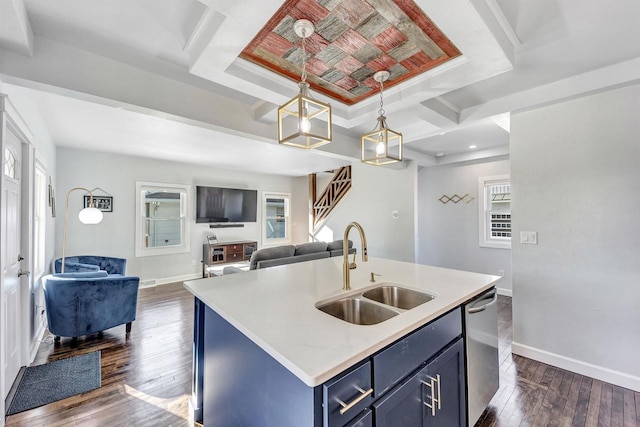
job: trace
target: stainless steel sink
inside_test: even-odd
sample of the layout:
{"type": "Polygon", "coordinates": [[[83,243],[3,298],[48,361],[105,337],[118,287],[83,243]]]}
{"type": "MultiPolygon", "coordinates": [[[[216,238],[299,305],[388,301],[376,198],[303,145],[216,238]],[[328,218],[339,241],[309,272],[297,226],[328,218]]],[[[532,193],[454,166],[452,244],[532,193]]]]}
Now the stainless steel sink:
{"type": "Polygon", "coordinates": [[[379,323],[389,319],[399,314],[399,313],[391,309],[360,299],[351,297],[347,297],[318,306],[318,309],[330,315],[347,322],[359,325],[371,325],[379,323]]]}
{"type": "Polygon", "coordinates": [[[383,285],[365,292],[362,294],[364,297],[383,304],[406,310],[408,310],[435,299],[435,296],[421,292],[392,285],[383,285]]]}

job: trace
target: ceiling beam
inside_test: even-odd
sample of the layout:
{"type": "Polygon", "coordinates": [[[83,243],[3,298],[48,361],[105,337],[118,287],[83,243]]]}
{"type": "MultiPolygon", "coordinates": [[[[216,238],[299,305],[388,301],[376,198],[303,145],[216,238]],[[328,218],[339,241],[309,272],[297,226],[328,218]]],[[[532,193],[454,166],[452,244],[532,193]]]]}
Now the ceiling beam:
{"type": "Polygon", "coordinates": [[[24,55],[29,56],[33,56],[33,34],[25,6],[23,0],[2,0],[0,3],[0,47],[24,55]]]}
{"type": "Polygon", "coordinates": [[[484,0],[487,6],[495,18],[498,24],[513,47],[516,52],[522,47],[522,43],[519,38],[515,31],[508,21],[502,10],[498,4],[497,0],[484,0]]]}
{"type": "Polygon", "coordinates": [[[405,146],[403,149],[404,157],[413,160],[418,166],[427,167],[431,167],[437,165],[436,158],[430,155],[419,152],[411,149],[405,146]]]}
{"type": "Polygon", "coordinates": [[[509,158],[510,151],[509,150],[509,145],[498,146],[482,150],[472,151],[438,157],[436,161],[436,166],[441,166],[453,164],[461,164],[482,161],[481,162],[502,160],[509,158]]]}
{"type": "Polygon", "coordinates": [[[414,113],[425,120],[441,128],[457,125],[459,122],[459,118],[460,110],[452,104],[440,97],[436,97],[418,104],[423,108],[416,109],[418,110],[414,113]]]}
{"type": "Polygon", "coordinates": [[[492,100],[482,104],[463,109],[460,114],[460,123],[472,122],[505,113],[525,110],[564,101],[591,93],[610,89],[619,86],[629,85],[640,81],[640,57],[571,77],[492,100]]]}
{"type": "MultiPolygon", "coordinates": [[[[273,16],[283,2],[277,0],[220,2],[213,0],[199,0],[210,7],[195,32],[188,46],[199,46],[191,57],[190,73],[271,103],[275,105],[281,105],[297,94],[297,87],[292,81],[237,57],[262,28],[267,18],[273,16]]],[[[415,1],[463,53],[463,55],[385,91],[385,108],[390,114],[407,108],[410,104],[422,102],[460,88],[513,69],[512,59],[505,52],[504,44],[497,40],[496,34],[507,40],[503,32],[497,32],[494,27],[499,27],[486,4],[482,7],[473,4],[473,0],[450,0],[446,2],[433,2],[426,0],[415,1]]],[[[349,129],[367,124],[372,110],[378,102],[375,96],[350,107],[329,99],[321,94],[313,93],[321,101],[331,103],[333,108],[333,122],[337,125],[349,129]]],[[[375,0],[381,4],[389,7],[389,0],[375,0]]]]}
{"type": "MultiPolygon", "coordinates": [[[[87,52],[49,39],[36,36],[35,41],[39,47],[31,58],[8,51],[0,51],[3,62],[0,78],[5,82],[100,104],[124,109],[165,119],[210,129],[266,143],[276,144],[277,130],[273,123],[262,123],[254,119],[255,112],[245,104],[234,99],[216,94],[210,91],[127,65],[121,62],[87,52]]],[[[351,160],[360,158],[358,141],[353,141],[352,137],[334,128],[334,141],[339,142],[321,147],[317,151],[330,156],[351,160]]]]}
{"type": "Polygon", "coordinates": [[[519,42],[512,29],[499,6],[495,0],[470,0],[484,21],[500,46],[504,53],[512,64],[515,64],[516,53],[515,48],[520,47],[519,42]]]}

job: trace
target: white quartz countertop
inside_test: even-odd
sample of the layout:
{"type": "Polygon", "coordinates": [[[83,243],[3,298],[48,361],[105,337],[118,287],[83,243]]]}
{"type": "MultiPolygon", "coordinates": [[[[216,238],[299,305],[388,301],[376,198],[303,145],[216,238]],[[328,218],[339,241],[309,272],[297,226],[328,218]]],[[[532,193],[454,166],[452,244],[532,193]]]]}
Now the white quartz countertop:
{"type": "Polygon", "coordinates": [[[351,291],[342,291],[342,256],[185,282],[183,286],[309,386],[317,386],[407,334],[495,285],[501,277],[369,257],[367,264],[357,258],[358,268],[351,271],[351,291]],[[397,284],[403,287],[428,292],[437,298],[376,325],[355,325],[333,317],[317,309],[318,303],[361,292],[386,282],[397,284]],[[371,271],[377,274],[375,284],[369,281],[371,271]]]}

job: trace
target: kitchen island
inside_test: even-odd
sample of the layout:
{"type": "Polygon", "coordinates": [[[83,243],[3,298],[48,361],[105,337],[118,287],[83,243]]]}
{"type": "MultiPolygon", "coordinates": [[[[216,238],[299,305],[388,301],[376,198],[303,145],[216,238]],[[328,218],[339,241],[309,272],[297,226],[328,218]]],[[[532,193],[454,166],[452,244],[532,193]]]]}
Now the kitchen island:
{"type": "MultiPolygon", "coordinates": [[[[425,402],[423,411],[432,412],[442,396],[434,390],[441,383],[416,377],[419,368],[458,348],[456,358],[462,379],[456,386],[457,393],[464,399],[464,362],[461,349],[462,325],[460,306],[475,296],[494,286],[500,277],[375,258],[351,271],[351,291],[342,291],[342,259],[328,258],[213,278],[185,282],[185,287],[196,296],[194,347],[194,395],[192,403],[196,419],[201,418],[206,426],[227,425],[276,425],[280,426],[371,425],[371,407],[393,398],[405,384],[416,383],[429,402],[425,402]],[[435,295],[434,299],[375,325],[355,325],[336,318],[317,309],[320,304],[378,286],[383,282],[435,295]],[[405,364],[402,378],[392,378],[379,389],[375,383],[405,364]],[[411,365],[416,351],[425,355],[416,366],[411,365]],[[349,392],[354,398],[339,399],[333,392],[349,392]],[[354,384],[361,379],[372,386],[365,388],[354,384]],[[371,273],[376,273],[376,283],[370,282],[371,273]]],[[[384,412],[383,407],[375,417],[378,426],[384,412]]],[[[465,411],[463,401],[457,411],[465,411]]]]}

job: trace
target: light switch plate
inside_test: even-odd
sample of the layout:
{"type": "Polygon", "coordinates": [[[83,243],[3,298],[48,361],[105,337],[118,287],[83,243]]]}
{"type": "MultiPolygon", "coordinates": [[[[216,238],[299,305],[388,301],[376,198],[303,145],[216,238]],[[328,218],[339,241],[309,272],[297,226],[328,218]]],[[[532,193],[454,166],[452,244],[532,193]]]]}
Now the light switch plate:
{"type": "Polygon", "coordinates": [[[530,244],[537,245],[537,232],[533,231],[521,231],[520,233],[521,239],[521,243],[524,244],[530,244]]]}

